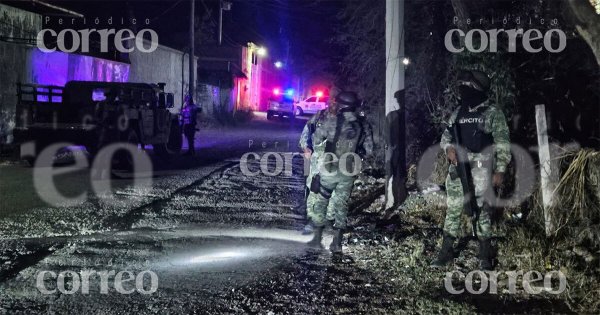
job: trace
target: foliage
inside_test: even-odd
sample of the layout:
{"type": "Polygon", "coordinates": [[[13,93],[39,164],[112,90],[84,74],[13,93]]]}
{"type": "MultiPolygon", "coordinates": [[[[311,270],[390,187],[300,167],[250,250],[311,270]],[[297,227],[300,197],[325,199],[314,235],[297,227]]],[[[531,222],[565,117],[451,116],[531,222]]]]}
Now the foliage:
{"type": "MultiPolygon", "coordinates": [[[[479,70],[487,74],[490,79],[491,87],[488,95],[491,103],[503,110],[508,119],[510,119],[512,110],[516,106],[515,93],[516,89],[512,72],[509,62],[508,53],[504,52],[492,53],[473,53],[466,51],[455,55],[455,59],[450,71],[454,76],[458,69],[479,70]]],[[[450,86],[451,92],[446,95],[447,104],[455,101],[456,97],[456,80],[452,79],[450,86]]]]}
{"type": "Polygon", "coordinates": [[[348,88],[355,88],[364,98],[367,103],[377,107],[384,103],[385,80],[385,0],[375,1],[349,1],[339,14],[338,18],[341,23],[334,41],[343,50],[337,81],[337,85],[348,88]]]}
{"type": "Polygon", "coordinates": [[[444,119],[448,117],[454,106],[445,102],[444,93],[449,83],[448,66],[452,58],[444,46],[444,36],[452,17],[452,9],[448,2],[432,0],[405,2],[405,32],[406,36],[405,54],[411,62],[406,68],[406,94],[407,150],[407,162],[412,163],[417,163],[424,150],[429,146],[439,141],[444,119]]]}
{"type": "Polygon", "coordinates": [[[375,142],[375,155],[382,163],[383,155],[383,131],[385,120],[385,10],[386,4],[384,0],[374,1],[348,1],[338,14],[337,18],[340,24],[332,41],[338,47],[337,51],[341,51],[335,85],[343,89],[349,89],[357,91],[365,101],[365,110],[369,122],[373,127],[373,134],[375,142]]]}

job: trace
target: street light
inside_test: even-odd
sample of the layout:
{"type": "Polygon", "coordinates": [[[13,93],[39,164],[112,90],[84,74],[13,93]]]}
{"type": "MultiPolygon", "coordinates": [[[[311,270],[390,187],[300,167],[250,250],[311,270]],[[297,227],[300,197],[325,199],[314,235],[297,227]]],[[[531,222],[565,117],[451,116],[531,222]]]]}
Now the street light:
{"type": "Polygon", "coordinates": [[[263,47],[259,47],[257,50],[257,54],[260,56],[265,56],[267,52],[265,48],[263,47]]]}
{"type": "Polygon", "coordinates": [[[404,59],[403,57],[402,63],[406,66],[410,64],[410,59],[405,57],[404,59]]]}
{"type": "Polygon", "coordinates": [[[230,11],[231,9],[232,3],[227,1],[220,1],[219,7],[218,34],[218,41],[219,47],[222,43],[223,29],[223,11],[230,11]]]}
{"type": "Polygon", "coordinates": [[[274,64],[276,68],[281,68],[283,67],[283,63],[280,61],[276,61],[274,64]]]}

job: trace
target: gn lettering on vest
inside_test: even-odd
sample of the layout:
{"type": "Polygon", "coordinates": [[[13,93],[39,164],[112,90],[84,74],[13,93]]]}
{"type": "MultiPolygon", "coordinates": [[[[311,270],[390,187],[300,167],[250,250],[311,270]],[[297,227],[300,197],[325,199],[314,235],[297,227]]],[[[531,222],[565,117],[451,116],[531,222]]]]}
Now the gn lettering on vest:
{"type": "Polygon", "coordinates": [[[484,118],[480,117],[472,117],[468,118],[461,118],[459,121],[460,124],[475,123],[484,123],[484,118]]]}

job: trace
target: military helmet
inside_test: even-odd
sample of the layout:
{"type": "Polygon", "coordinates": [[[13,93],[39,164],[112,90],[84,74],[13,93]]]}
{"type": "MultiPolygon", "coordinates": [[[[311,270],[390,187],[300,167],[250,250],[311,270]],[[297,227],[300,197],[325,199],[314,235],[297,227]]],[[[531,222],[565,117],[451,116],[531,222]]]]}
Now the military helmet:
{"type": "Polygon", "coordinates": [[[342,93],[342,91],[339,87],[335,86],[331,87],[331,88],[329,92],[329,95],[333,97],[337,96],[341,91],[342,93]]]}
{"type": "Polygon", "coordinates": [[[458,74],[457,78],[458,82],[458,85],[463,85],[471,87],[475,89],[483,92],[487,92],[490,88],[490,80],[488,76],[484,72],[476,70],[461,70],[458,74]]]}
{"type": "Polygon", "coordinates": [[[338,107],[338,111],[351,111],[355,110],[358,106],[359,104],[359,100],[357,95],[355,92],[347,91],[341,91],[335,98],[335,102],[336,102],[338,107]]]}

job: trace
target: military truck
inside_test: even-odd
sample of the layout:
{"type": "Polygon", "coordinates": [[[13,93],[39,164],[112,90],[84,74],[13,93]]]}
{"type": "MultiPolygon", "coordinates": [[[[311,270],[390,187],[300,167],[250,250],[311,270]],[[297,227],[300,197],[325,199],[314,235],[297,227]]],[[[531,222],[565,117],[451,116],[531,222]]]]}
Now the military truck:
{"type": "MultiPolygon", "coordinates": [[[[91,158],[105,146],[117,142],[125,142],[144,147],[149,144],[153,146],[154,152],[162,158],[167,158],[180,151],[182,144],[182,134],[178,117],[178,109],[174,108],[174,94],[164,92],[164,84],[128,83],[81,81],[69,81],[64,87],[32,84],[17,84],[18,101],[16,109],[17,121],[13,134],[16,143],[22,144],[33,141],[35,145],[35,155],[39,154],[44,148],[53,143],[64,142],[85,146],[91,158]]],[[[119,150],[113,156],[115,164],[124,168],[131,166],[131,155],[119,150]]],[[[36,156],[25,156],[31,162],[35,160],[36,156]]]]}

